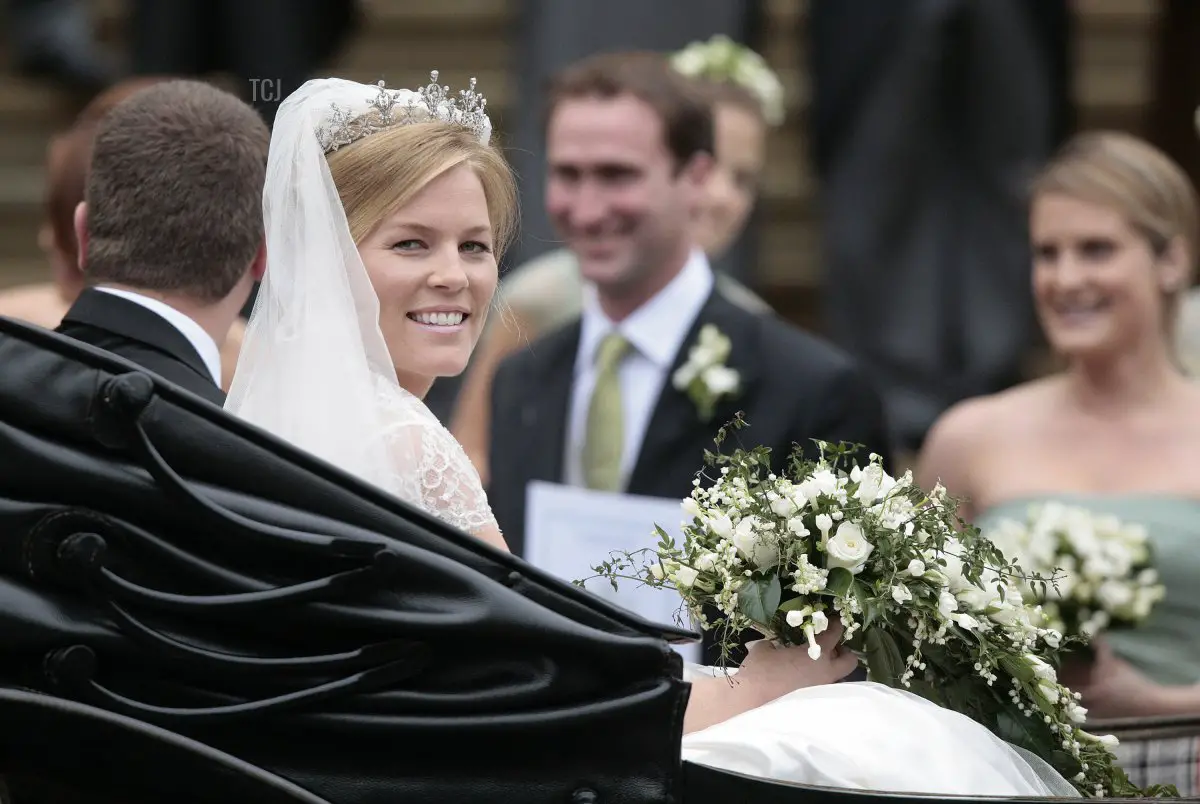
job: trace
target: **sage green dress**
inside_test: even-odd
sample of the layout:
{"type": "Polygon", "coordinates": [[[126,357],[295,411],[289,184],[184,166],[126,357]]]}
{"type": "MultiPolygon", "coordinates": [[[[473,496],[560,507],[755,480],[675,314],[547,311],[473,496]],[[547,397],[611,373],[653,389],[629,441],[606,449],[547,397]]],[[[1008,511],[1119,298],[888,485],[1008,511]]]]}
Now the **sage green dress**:
{"type": "Polygon", "coordinates": [[[1087,508],[1099,514],[1109,514],[1129,523],[1138,523],[1147,529],[1156,568],[1165,587],[1165,598],[1157,604],[1149,619],[1139,627],[1108,632],[1105,638],[1115,652],[1151,679],[1163,685],[1183,685],[1200,683],[1200,500],[1147,494],[1109,495],[1080,495],[1059,494],[1015,499],[998,505],[976,516],[974,524],[984,532],[1004,519],[1026,520],[1030,504],[1051,501],[1087,508]]]}

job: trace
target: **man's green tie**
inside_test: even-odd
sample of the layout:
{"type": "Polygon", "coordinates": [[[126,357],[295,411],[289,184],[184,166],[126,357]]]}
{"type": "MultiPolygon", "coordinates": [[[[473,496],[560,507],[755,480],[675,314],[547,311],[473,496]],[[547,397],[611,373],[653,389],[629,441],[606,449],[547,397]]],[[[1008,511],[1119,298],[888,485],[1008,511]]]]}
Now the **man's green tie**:
{"type": "Polygon", "coordinates": [[[619,365],[631,346],[620,333],[612,332],[603,339],[596,353],[596,378],[587,415],[585,441],[582,452],[582,463],[584,479],[588,488],[607,491],[618,491],[620,486],[621,464],[624,442],[622,400],[619,376],[619,365]]]}

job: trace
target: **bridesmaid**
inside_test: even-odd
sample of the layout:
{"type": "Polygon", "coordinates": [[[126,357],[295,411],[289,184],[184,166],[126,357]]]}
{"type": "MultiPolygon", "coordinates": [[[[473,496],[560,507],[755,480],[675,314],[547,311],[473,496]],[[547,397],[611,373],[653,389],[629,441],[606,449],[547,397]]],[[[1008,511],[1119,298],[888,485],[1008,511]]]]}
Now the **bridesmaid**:
{"type": "Polygon", "coordinates": [[[1149,144],[1123,133],[1088,133],[1073,139],[1035,181],[1031,203],[1032,287],[1039,318],[1050,345],[1065,367],[1060,373],[990,396],[965,401],[948,410],[931,429],[916,469],[921,483],[943,482],[954,496],[965,497],[961,515],[985,530],[1002,518],[1024,518],[1030,503],[1056,499],[1144,525],[1149,532],[1166,597],[1143,627],[1110,633],[1097,641],[1097,660],[1080,678],[1068,680],[1080,691],[1091,718],[1200,714],[1200,455],[1200,386],[1184,377],[1173,352],[1175,318],[1196,266],[1200,224],[1195,190],[1179,166],[1149,144]]]}

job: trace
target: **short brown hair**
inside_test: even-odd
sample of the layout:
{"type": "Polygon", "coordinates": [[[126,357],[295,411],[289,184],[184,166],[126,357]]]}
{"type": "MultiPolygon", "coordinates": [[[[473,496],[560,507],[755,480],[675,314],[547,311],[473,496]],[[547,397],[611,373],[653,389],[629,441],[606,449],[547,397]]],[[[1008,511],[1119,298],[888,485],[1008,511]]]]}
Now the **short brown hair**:
{"type": "Polygon", "coordinates": [[[93,140],[99,123],[112,108],[135,93],[165,79],[149,77],[139,77],[120,82],[101,93],[86,106],[68,129],[53,138],[48,148],[45,216],[57,248],[73,260],[78,257],[78,246],[74,226],[74,212],[79,203],[85,200],[86,185],[91,161],[93,140]]]}
{"type": "Polygon", "coordinates": [[[226,297],[245,275],[264,239],[262,199],[270,134],[266,124],[253,108],[228,92],[199,81],[171,79],[142,90],[116,105],[102,118],[95,135],[86,197],[88,208],[85,272],[92,281],[109,281],[152,291],[181,293],[207,304],[226,297]]]}
{"type": "Polygon", "coordinates": [[[516,180],[510,167],[497,148],[481,143],[473,133],[461,126],[439,122],[426,122],[392,127],[366,137],[350,146],[330,153],[327,161],[345,211],[352,237],[357,244],[383,219],[404,206],[433,180],[457,166],[466,164],[477,175],[483,188],[493,234],[493,252],[498,261],[513,238],[517,227],[518,209],[516,180]]]}
{"type": "Polygon", "coordinates": [[[714,127],[711,101],[694,82],[678,73],[663,54],[648,52],[601,53],[587,58],[568,67],[553,78],[549,88],[546,112],[546,123],[563,101],[589,97],[607,99],[630,94],[653,108],[663,122],[667,147],[679,166],[683,166],[699,153],[713,154],[714,150],[714,127]]]}

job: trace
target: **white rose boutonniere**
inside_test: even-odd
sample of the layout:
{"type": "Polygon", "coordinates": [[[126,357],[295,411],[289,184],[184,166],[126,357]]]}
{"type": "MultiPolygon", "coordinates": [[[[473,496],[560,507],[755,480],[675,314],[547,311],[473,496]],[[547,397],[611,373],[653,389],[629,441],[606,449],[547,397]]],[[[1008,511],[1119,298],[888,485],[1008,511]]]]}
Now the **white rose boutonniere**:
{"type": "Polygon", "coordinates": [[[741,379],[739,373],[725,365],[731,350],[731,341],[713,324],[705,324],[700,331],[696,343],[690,347],[687,361],[674,372],[672,381],[675,388],[687,394],[696,406],[701,419],[708,421],[714,414],[717,403],[723,398],[735,396],[740,392],[741,379]]]}

